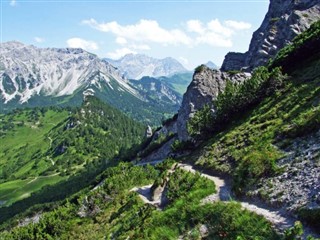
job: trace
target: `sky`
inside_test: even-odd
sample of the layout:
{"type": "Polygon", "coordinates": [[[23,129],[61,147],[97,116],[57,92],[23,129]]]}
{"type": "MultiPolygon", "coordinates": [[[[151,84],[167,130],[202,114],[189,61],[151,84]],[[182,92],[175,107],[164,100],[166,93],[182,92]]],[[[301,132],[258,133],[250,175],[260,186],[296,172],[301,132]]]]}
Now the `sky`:
{"type": "Polygon", "coordinates": [[[80,47],[103,58],[117,59],[128,53],[140,53],[157,58],[174,57],[190,70],[201,64],[211,61],[220,67],[226,54],[231,51],[244,52],[248,49],[252,34],[260,25],[268,9],[269,0],[147,0],[94,0],[90,1],[80,0],[1,0],[1,43],[14,40],[39,47],[80,47]]]}

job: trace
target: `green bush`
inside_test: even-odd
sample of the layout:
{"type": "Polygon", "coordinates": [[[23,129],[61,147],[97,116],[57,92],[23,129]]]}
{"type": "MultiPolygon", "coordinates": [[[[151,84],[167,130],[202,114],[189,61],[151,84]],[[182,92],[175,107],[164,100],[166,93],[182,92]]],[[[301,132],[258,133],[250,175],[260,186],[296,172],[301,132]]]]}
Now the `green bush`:
{"type": "Polygon", "coordinates": [[[194,72],[197,73],[199,73],[203,71],[206,67],[204,64],[201,65],[195,68],[194,72]]]}

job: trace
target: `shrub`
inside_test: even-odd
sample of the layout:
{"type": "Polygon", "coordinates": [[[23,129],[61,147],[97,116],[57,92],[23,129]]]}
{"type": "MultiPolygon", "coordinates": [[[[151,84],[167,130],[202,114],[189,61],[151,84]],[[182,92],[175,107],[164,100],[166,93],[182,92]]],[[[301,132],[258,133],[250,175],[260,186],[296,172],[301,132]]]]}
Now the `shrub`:
{"type": "Polygon", "coordinates": [[[197,73],[199,73],[203,71],[206,67],[203,63],[202,65],[201,65],[197,67],[196,67],[194,72],[197,73]]]}

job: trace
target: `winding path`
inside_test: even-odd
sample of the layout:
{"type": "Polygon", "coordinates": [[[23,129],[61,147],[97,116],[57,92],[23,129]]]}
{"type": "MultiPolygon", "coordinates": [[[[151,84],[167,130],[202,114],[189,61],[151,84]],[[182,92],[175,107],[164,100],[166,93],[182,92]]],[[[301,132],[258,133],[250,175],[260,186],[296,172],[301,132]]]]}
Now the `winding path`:
{"type": "MultiPolygon", "coordinates": [[[[297,219],[289,215],[286,211],[279,209],[272,209],[265,205],[261,206],[259,204],[252,202],[239,201],[243,209],[247,209],[248,210],[264,217],[275,226],[275,228],[283,232],[286,228],[292,227],[297,219]]],[[[226,180],[216,176],[200,173],[201,176],[206,178],[214,182],[216,187],[217,192],[206,197],[207,198],[202,199],[202,204],[207,203],[219,201],[230,201],[232,194],[231,187],[226,180]]],[[[158,201],[150,201],[151,197],[151,185],[147,185],[145,186],[132,188],[131,191],[136,191],[144,202],[157,206],[157,207],[161,205],[161,199],[158,201]]],[[[192,165],[179,163],[178,166],[180,168],[193,173],[195,173],[198,171],[192,165]]],[[[309,234],[315,237],[319,237],[319,234],[317,234],[310,228],[304,225],[304,232],[303,239],[306,239],[309,234]]],[[[145,163],[140,163],[139,166],[150,164],[149,161],[145,163]]],[[[154,161],[151,163],[157,162],[157,163],[161,162],[160,160],[158,161],[154,161]]]]}

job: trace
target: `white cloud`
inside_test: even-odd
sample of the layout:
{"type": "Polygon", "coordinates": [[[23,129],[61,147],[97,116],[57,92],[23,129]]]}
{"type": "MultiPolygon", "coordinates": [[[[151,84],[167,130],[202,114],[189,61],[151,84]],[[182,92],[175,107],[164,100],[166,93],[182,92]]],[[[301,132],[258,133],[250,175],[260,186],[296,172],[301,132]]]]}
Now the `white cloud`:
{"type": "Polygon", "coordinates": [[[239,21],[229,20],[222,22],[217,18],[207,22],[201,22],[200,20],[194,19],[185,22],[180,29],[166,29],[160,26],[158,22],[154,20],[150,20],[140,19],[137,23],[130,25],[121,25],[116,21],[100,23],[93,19],[83,20],[82,23],[87,25],[102,32],[114,34],[116,43],[122,46],[122,49],[145,50],[150,50],[149,44],[160,44],[164,46],[175,45],[184,45],[190,47],[194,47],[203,44],[209,45],[215,47],[232,47],[233,43],[233,36],[237,34],[237,32],[251,28],[251,24],[249,23],[239,21]]]}
{"type": "Polygon", "coordinates": [[[229,38],[227,38],[214,32],[206,32],[206,33],[201,35],[196,38],[196,44],[207,44],[216,47],[232,47],[232,40],[229,38]]]}
{"type": "Polygon", "coordinates": [[[128,48],[120,48],[122,49],[117,49],[113,52],[109,52],[107,53],[107,57],[111,58],[112,59],[118,59],[122,57],[127,54],[133,53],[134,54],[138,53],[128,48]]]}
{"type": "Polygon", "coordinates": [[[203,25],[201,21],[197,20],[191,20],[187,21],[187,29],[189,32],[193,32],[201,34],[203,34],[205,30],[203,27],[203,25]]]}
{"type": "Polygon", "coordinates": [[[119,45],[124,45],[128,42],[127,41],[125,38],[121,37],[117,37],[116,39],[116,43],[121,44],[119,45]]]}
{"type": "Polygon", "coordinates": [[[150,50],[151,49],[149,45],[145,44],[135,45],[137,44],[133,44],[129,46],[131,48],[137,50],[150,50]]]}
{"type": "Polygon", "coordinates": [[[38,43],[42,43],[46,40],[44,38],[38,37],[34,37],[34,40],[38,43]]]}
{"type": "Polygon", "coordinates": [[[99,48],[98,44],[93,41],[89,41],[79,38],[70,38],[72,39],[68,39],[67,42],[68,47],[75,48],[82,48],[82,49],[90,51],[91,50],[98,50],[99,48]]]}
{"type": "Polygon", "coordinates": [[[114,21],[105,23],[99,23],[93,19],[81,21],[83,22],[81,23],[91,26],[91,27],[103,32],[108,32],[112,33],[118,37],[124,38],[130,40],[137,42],[149,42],[158,43],[164,45],[174,45],[183,44],[188,45],[192,43],[192,41],[182,30],[176,29],[167,30],[163,28],[159,25],[157,21],[151,20],[146,20],[142,19],[135,24],[131,25],[125,25],[123,26],[114,21]]]}
{"type": "Polygon", "coordinates": [[[233,30],[229,28],[222,25],[218,19],[214,19],[207,23],[207,29],[211,32],[216,34],[220,34],[218,35],[226,37],[231,37],[233,33],[233,30]]]}
{"type": "Polygon", "coordinates": [[[227,26],[236,30],[246,30],[251,28],[253,26],[249,23],[248,23],[240,21],[226,20],[228,21],[225,21],[226,26],[227,26]]]}
{"type": "Polygon", "coordinates": [[[11,0],[10,3],[10,5],[14,7],[14,6],[18,5],[17,4],[16,0],[11,0]]]}

